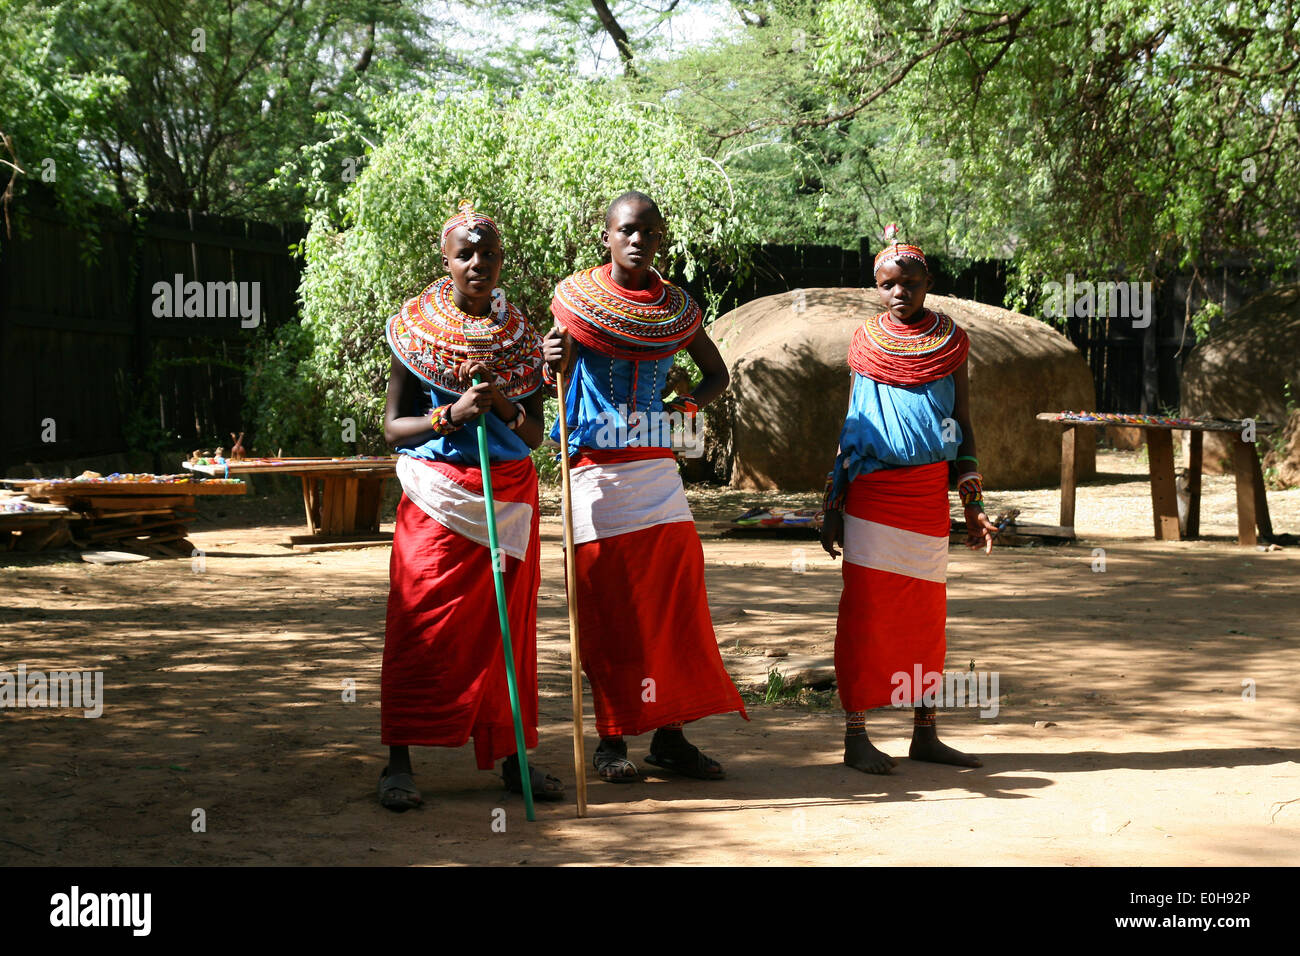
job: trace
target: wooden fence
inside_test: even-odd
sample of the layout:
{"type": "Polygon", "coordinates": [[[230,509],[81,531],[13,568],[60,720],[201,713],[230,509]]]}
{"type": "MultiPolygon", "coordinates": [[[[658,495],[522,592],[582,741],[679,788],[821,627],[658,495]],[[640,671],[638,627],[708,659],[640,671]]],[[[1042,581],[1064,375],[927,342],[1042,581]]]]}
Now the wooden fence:
{"type": "Polygon", "coordinates": [[[296,318],[300,263],[288,249],[306,234],[302,224],[279,226],[185,213],[154,213],[134,218],[104,216],[98,222],[96,256],[85,231],[45,205],[24,203],[12,237],[0,243],[0,408],[0,472],[9,465],[64,460],[167,445],[191,447],[241,429],[243,396],[242,365],[253,338],[296,318]],[[159,282],[174,288],[179,275],[183,299],[162,292],[159,282]],[[238,308],[257,305],[258,315],[243,319],[238,308]]]}

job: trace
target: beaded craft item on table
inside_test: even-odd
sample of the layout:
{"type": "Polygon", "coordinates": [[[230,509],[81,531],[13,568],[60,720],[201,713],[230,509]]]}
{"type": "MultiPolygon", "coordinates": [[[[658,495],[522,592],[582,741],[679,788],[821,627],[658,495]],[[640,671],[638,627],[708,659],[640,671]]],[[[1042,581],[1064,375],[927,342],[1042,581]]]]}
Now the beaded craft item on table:
{"type": "Polygon", "coordinates": [[[540,388],[542,360],[541,340],[520,310],[506,302],[503,309],[484,316],[474,316],[459,310],[452,297],[454,286],[450,277],[442,277],[410,300],[386,323],[386,338],[394,354],[423,382],[455,395],[463,394],[464,386],[455,376],[456,367],[467,360],[481,361],[490,369],[501,392],[512,401],[525,397],[540,388]]]}
{"type": "Polygon", "coordinates": [[[1140,426],[1145,425],[1169,426],[1182,425],[1187,426],[1200,424],[1203,420],[1159,415],[1073,411],[1058,413],[1055,420],[1064,422],[1097,423],[1140,426]]]}
{"type": "Polygon", "coordinates": [[[611,280],[611,264],[606,264],[576,273],[558,284],[551,307],[552,312],[581,345],[615,358],[633,360],[660,359],[673,355],[688,345],[700,328],[703,316],[700,308],[686,291],[653,273],[651,286],[643,290],[625,290],[611,280]]]}

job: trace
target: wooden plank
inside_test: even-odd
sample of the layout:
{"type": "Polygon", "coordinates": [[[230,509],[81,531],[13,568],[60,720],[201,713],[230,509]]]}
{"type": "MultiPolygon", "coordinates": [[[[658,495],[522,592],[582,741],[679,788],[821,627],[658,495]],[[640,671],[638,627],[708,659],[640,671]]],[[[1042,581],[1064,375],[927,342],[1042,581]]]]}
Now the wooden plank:
{"type": "Polygon", "coordinates": [[[339,479],[341,502],[341,520],[342,530],[346,532],[357,530],[356,525],[358,498],[358,479],[354,477],[339,479]]]}
{"type": "Polygon", "coordinates": [[[1078,448],[1076,428],[1073,424],[1065,424],[1062,429],[1061,448],[1060,525],[1073,528],[1075,519],[1078,448]]]}
{"type": "Polygon", "coordinates": [[[1269,542],[1274,537],[1261,465],[1257,445],[1250,457],[1252,467],[1256,512],[1256,524],[1260,537],[1269,542]]]}
{"type": "Polygon", "coordinates": [[[96,509],[157,509],[192,508],[194,504],[194,495],[168,495],[148,497],[111,495],[107,496],[93,495],[84,497],[77,496],[79,501],[84,501],[88,507],[96,509]]]}
{"type": "Polygon", "coordinates": [[[387,478],[359,478],[356,528],[360,531],[368,531],[377,532],[379,528],[384,488],[387,478]]]}
{"type": "Polygon", "coordinates": [[[303,475],[300,476],[305,513],[308,527],[310,532],[316,534],[318,527],[318,521],[314,506],[315,479],[303,475]]]}
{"type": "Polygon", "coordinates": [[[1203,433],[1198,430],[1190,431],[1188,480],[1189,492],[1189,506],[1187,524],[1187,539],[1195,539],[1199,537],[1199,524],[1202,483],[1202,455],[1203,433]]]}
{"type": "Polygon", "coordinates": [[[246,486],[242,481],[236,483],[187,481],[170,483],[158,482],[112,482],[72,481],[54,482],[47,479],[11,480],[10,484],[20,488],[30,496],[62,498],[111,495],[124,497],[151,496],[178,497],[191,497],[195,495],[242,495],[246,493],[246,486]]]}
{"type": "MultiPolygon", "coordinates": [[[[1161,422],[1134,420],[1104,420],[1084,421],[1062,420],[1057,417],[1060,413],[1037,413],[1035,419],[1065,425],[1070,424],[1089,427],[1127,427],[1148,429],[1218,431],[1241,431],[1245,426],[1245,420],[1204,418],[1200,419],[1172,419],[1161,422]]],[[[1278,423],[1258,419],[1255,423],[1257,433],[1267,433],[1275,430],[1279,427],[1278,423]]]]}
{"type": "Polygon", "coordinates": [[[1256,529],[1256,499],[1253,470],[1251,460],[1256,455],[1254,443],[1244,442],[1239,432],[1232,445],[1232,458],[1236,487],[1238,522],[1238,543],[1242,546],[1255,546],[1257,542],[1256,529]]]}
{"type": "Polygon", "coordinates": [[[185,524],[172,519],[143,524],[125,525],[103,528],[95,528],[84,535],[93,540],[99,540],[119,536],[130,536],[161,528],[176,528],[184,532],[185,524]]]}
{"type": "Polygon", "coordinates": [[[33,512],[15,512],[11,513],[0,513],[0,530],[20,530],[28,528],[43,527],[53,522],[80,519],[80,515],[53,512],[49,513],[33,512]]]}
{"type": "Polygon", "coordinates": [[[343,530],[341,519],[341,498],[339,486],[342,480],[332,477],[324,477],[322,481],[322,502],[321,509],[322,513],[321,532],[328,535],[340,534],[343,530]]]}
{"type": "MultiPolygon", "coordinates": [[[[396,459],[381,459],[345,461],[327,459],[307,460],[281,459],[274,463],[252,461],[230,462],[228,472],[231,476],[254,474],[281,474],[292,475],[303,472],[324,472],[342,475],[353,475],[381,473],[395,475],[396,459]]],[[[183,467],[195,473],[223,477],[228,469],[223,465],[192,465],[186,462],[183,467]]]]}
{"type": "Polygon", "coordinates": [[[1180,540],[1177,506],[1177,497],[1172,445],[1172,434],[1168,429],[1144,429],[1147,444],[1155,536],[1156,540],[1180,540]]]}

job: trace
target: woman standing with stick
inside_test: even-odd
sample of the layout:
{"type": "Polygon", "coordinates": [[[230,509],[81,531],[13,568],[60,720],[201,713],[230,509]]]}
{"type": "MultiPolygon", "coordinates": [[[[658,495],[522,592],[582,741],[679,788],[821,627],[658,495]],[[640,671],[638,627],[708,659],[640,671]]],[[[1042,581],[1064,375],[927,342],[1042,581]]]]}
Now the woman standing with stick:
{"type": "MultiPolygon", "coordinates": [[[[537,744],[536,599],[540,579],[537,476],[528,453],[543,441],[540,340],[520,311],[506,302],[496,286],[502,265],[501,233],[493,221],[463,202],[441,231],[443,263],[451,275],[433,283],[388,320],[386,335],[393,357],[385,414],[385,438],[399,449],[397,474],[402,486],[392,552],[381,695],[382,740],[391,751],[378,788],[381,805],[400,813],[424,802],[413,781],[410,745],[460,747],[473,736],[478,767],[487,770],[503,757],[502,775],[512,792],[523,793],[494,588],[493,562],[502,572],[527,747],[537,744]],[[477,430],[470,426],[482,418],[495,500],[497,551],[491,551],[477,430]]],[[[529,774],[530,794],[537,799],[563,799],[561,781],[534,769],[529,774]]]]}
{"type": "Polygon", "coordinates": [[[604,781],[632,783],[641,777],[623,738],[654,731],[646,762],[663,770],[703,780],[722,779],[723,767],[685,739],[683,724],[714,714],[737,711],[744,715],[743,703],[722,662],[708,609],[702,548],[676,467],[668,422],[679,424],[724,392],[730,378],[717,348],[702,328],[702,312],[685,291],[662,280],[652,265],[664,234],[664,221],[653,199],[631,191],[610,203],[602,238],[612,261],[562,280],[551,306],[557,322],[543,343],[548,372],[567,378],[564,414],[571,465],[573,563],[582,663],[591,685],[600,742],[593,760],[604,781]],[[704,375],[691,391],[665,406],[660,395],[675,354],[685,349],[704,375]]]}

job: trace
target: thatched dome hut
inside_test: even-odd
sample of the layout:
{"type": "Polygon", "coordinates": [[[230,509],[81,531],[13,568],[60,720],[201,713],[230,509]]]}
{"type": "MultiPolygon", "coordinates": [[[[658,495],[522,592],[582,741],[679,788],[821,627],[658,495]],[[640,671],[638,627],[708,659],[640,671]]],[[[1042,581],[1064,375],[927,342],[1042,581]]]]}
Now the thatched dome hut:
{"type": "MultiPolygon", "coordinates": [[[[1182,376],[1182,414],[1189,416],[1265,419],[1286,427],[1300,400],[1300,283],[1277,288],[1252,298],[1231,314],[1214,334],[1196,346],[1185,363],[1182,376]]],[[[1267,435],[1260,450],[1266,468],[1273,468],[1282,483],[1300,483],[1300,428],[1293,424],[1277,437],[1277,449],[1267,435]]],[[[1203,468],[1212,474],[1231,470],[1230,447],[1220,433],[1206,432],[1203,444],[1203,468]]]]}

